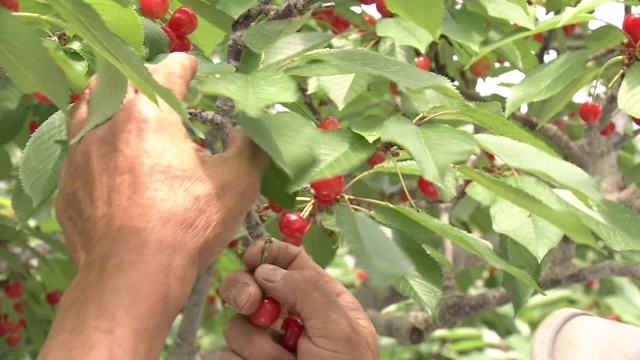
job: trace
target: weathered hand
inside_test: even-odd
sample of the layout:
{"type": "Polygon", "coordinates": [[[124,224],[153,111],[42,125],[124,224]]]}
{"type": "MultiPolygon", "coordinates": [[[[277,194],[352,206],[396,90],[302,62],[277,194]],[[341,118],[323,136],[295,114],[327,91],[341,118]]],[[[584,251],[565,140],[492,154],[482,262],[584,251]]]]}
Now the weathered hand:
{"type": "Polygon", "coordinates": [[[299,340],[296,358],[303,360],[371,360],[380,359],[376,333],[364,310],[350,292],[321,268],[301,248],[279,241],[274,241],[269,245],[265,263],[260,265],[261,256],[265,241],[260,241],[251,246],[244,255],[244,260],[247,270],[233,272],[225,280],[220,289],[222,298],[231,306],[239,312],[226,325],[224,335],[231,350],[222,356],[223,360],[243,360],[295,359],[296,357],[283,348],[273,339],[268,330],[258,328],[252,325],[247,316],[256,310],[260,301],[265,294],[279,301],[283,309],[283,317],[289,314],[299,314],[304,321],[305,330],[299,340]]]}

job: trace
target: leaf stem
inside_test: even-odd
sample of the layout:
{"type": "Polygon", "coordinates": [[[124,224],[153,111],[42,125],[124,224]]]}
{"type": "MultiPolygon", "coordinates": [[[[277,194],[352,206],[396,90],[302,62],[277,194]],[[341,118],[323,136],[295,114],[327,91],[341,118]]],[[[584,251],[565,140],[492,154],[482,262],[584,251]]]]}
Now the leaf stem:
{"type": "Polygon", "coordinates": [[[420,126],[421,126],[427,122],[435,118],[443,115],[455,113],[459,112],[459,110],[446,110],[429,116],[420,122],[415,125],[420,126]]]}
{"type": "Polygon", "coordinates": [[[360,174],[349,182],[344,188],[343,191],[345,191],[349,189],[353,184],[361,179],[366,176],[374,172],[373,168],[369,170],[364,172],[360,174]]]}
{"type": "Polygon", "coordinates": [[[394,157],[391,157],[391,159],[397,174],[398,174],[403,190],[409,201],[414,210],[419,211],[418,207],[417,206],[409,193],[408,189],[405,182],[398,165],[394,157]]]}

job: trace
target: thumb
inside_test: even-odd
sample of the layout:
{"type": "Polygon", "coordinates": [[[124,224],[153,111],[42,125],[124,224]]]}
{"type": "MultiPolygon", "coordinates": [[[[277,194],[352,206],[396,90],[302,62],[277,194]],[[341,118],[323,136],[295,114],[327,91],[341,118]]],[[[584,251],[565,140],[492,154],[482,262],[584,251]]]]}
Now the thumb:
{"type": "Polygon", "coordinates": [[[314,322],[321,327],[325,324],[331,326],[342,321],[347,315],[327,281],[311,270],[286,270],[270,264],[263,264],[257,268],[254,274],[257,283],[265,293],[279,301],[282,306],[289,308],[291,312],[299,314],[307,324],[314,322]]]}

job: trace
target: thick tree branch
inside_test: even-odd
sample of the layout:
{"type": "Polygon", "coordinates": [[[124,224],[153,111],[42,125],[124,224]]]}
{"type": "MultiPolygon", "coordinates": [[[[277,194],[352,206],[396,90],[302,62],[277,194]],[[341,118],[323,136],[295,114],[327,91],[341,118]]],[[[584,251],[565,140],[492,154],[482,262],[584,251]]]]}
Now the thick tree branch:
{"type": "Polygon", "coordinates": [[[421,312],[412,312],[402,315],[383,314],[375,311],[368,310],[367,313],[375,328],[377,333],[382,336],[392,337],[399,341],[401,344],[408,345],[418,344],[424,341],[424,331],[422,330],[428,320],[428,315],[421,312]]]}

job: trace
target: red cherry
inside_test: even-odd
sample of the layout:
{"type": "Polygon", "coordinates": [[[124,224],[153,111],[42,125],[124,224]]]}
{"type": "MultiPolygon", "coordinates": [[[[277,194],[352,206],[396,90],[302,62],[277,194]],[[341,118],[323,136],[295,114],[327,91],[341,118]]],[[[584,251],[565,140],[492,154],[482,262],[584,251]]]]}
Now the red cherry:
{"type": "Polygon", "coordinates": [[[627,14],[624,19],[622,28],[625,33],[629,36],[633,43],[637,43],[640,39],[640,14],[627,14]]]}
{"type": "Polygon", "coordinates": [[[18,12],[19,10],[19,0],[0,0],[0,6],[5,8],[9,10],[14,12],[18,12]]]}
{"type": "Polygon", "coordinates": [[[22,283],[18,281],[12,284],[7,285],[4,287],[4,291],[7,297],[12,298],[16,298],[20,297],[23,293],[24,289],[22,283]]]}
{"type": "Polygon", "coordinates": [[[572,25],[567,25],[563,27],[563,32],[566,34],[564,35],[571,36],[580,26],[580,24],[570,24],[572,25]]]}
{"type": "Polygon", "coordinates": [[[36,133],[34,132],[39,128],[40,124],[38,121],[34,120],[29,123],[29,130],[30,134],[36,133]]]}
{"type": "Polygon", "coordinates": [[[376,166],[377,165],[384,163],[386,160],[386,156],[383,152],[377,151],[369,157],[367,161],[368,165],[372,168],[376,166]]]}
{"type": "Polygon", "coordinates": [[[216,302],[216,296],[212,295],[208,295],[207,300],[207,301],[210,306],[214,306],[216,302]]]}
{"type": "Polygon", "coordinates": [[[588,287],[593,287],[597,284],[597,280],[595,279],[590,279],[592,280],[588,280],[585,285],[588,287]]]}
{"type": "Polygon", "coordinates": [[[632,116],[632,120],[636,125],[640,126],[640,119],[633,117],[632,116]]]}
{"type": "Polygon", "coordinates": [[[333,18],[331,22],[331,29],[332,33],[337,34],[335,35],[343,33],[350,28],[351,24],[345,17],[338,15],[333,18]]]}
{"type": "Polygon", "coordinates": [[[470,185],[473,181],[474,180],[469,179],[465,179],[464,182],[464,187],[466,187],[470,185]]]}
{"type": "Polygon", "coordinates": [[[156,20],[164,18],[167,14],[169,9],[169,0],[140,0],[140,10],[144,16],[150,19],[156,19],[156,20]]]}
{"type": "Polygon", "coordinates": [[[417,55],[415,58],[416,67],[426,71],[429,71],[431,62],[430,58],[425,55],[417,55]]]}
{"type": "Polygon", "coordinates": [[[586,102],[581,104],[579,108],[579,114],[585,123],[592,124],[598,121],[601,116],[602,112],[602,107],[597,103],[590,102],[586,102]]]}
{"type": "Polygon", "coordinates": [[[302,243],[302,239],[283,237],[282,241],[283,241],[297,247],[300,247],[302,243]]]}
{"type": "Polygon", "coordinates": [[[186,6],[182,6],[174,11],[167,24],[167,25],[176,35],[181,36],[186,36],[192,33],[197,29],[198,23],[197,17],[194,11],[190,7],[186,6]]]}
{"type": "Polygon", "coordinates": [[[613,134],[614,133],[616,128],[615,123],[611,122],[610,122],[600,131],[600,135],[604,137],[607,137],[613,134]]]}
{"type": "Polygon", "coordinates": [[[356,273],[356,278],[357,278],[361,281],[367,280],[368,274],[365,270],[358,270],[356,273]]]}
{"type": "Polygon", "coordinates": [[[270,208],[273,212],[278,213],[284,213],[286,210],[281,206],[274,202],[270,200],[268,202],[269,209],[270,208]]]}
{"type": "Polygon", "coordinates": [[[10,327],[8,322],[6,321],[1,321],[0,324],[0,337],[10,332],[10,327]]]}
{"type": "Polygon", "coordinates": [[[176,34],[176,39],[173,47],[170,47],[170,52],[187,52],[191,50],[191,44],[188,38],[181,36],[177,36],[176,34]]]}
{"type": "Polygon", "coordinates": [[[497,57],[496,62],[501,65],[503,65],[506,61],[506,60],[500,57],[497,57]]]}
{"type": "Polygon", "coordinates": [[[535,34],[534,35],[534,40],[540,43],[542,42],[543,38],[541,33],[537,33],[535,34]]]}
{"type": "Polygon", "coordinates": [[[322,201],[330,202],[332,203],[336,201],[339,196],[342,192],[344,187],[344,177],[341,175],[332,177],[318,180],[309,184],[314,191],[314,199],[322,201]]]}
{"type": "Polygon", "coordinates": [[[164,31],[168,38],[169,42],[169,48],[170,52],[174,52],[174,50],[172,50],[176,47],[177,39],[175,33],[169,28],[165,25],[164,25],[160,28],[164,31]]]}
{"type": "Polygon", "coordinates": [[[377,2],[375,1],[377,0],[359,0],[361,4],[366,5],[371,5],[377,2]]]}
{"type": "Polygon", "coordinates": [[[333,117],[327,117],[323,119],[322,119],[320,123],[316,126],[319,128],[323,130],[334,130],[339,129],[342,127],[341,126],[337,119],[333,117]]]}
{"type": "Polygon", "coordinates": [[[235,248],[239,245],[240,239],[236,239],[232,240],[228,245],[228,248],[235,248]]]}
{"type": "Polygon", "coordinates": [[[283,236],[293,239],[302,239],[307,230],[309,226],[306,220],[296,213],[284,213],[279,220],[279,229],[283,236]]]}
{"type": "Polygon", "coordinates": [[[618,322],[620,321],[619,317],[615,314],[611,314],[605,317],[607,318],[605,319],[618,322]]]}
{"type": "Polygon", "coordinates": [[[8,346],[13,347],[17,346],[20,343],[21,339],[21,335],[19,331],[17,331],[8,335],[6,339],[5,340],[8,346]]]}
{"type": "Polygon", "coordinates": [[[392,82],[390,82],[390,85],[389,85],[391,93],[395,96],[399,96],[400,95],[397,88],[396,84],[392,82]]]}
{"type": "Polygon", "coordinates": [[[325,22],[331,22],[334,16],[334,10],[332,9],[328,9],[326,10],[322,10],[314,11],[312,15],[313,18],[318,21],[325,22]]]}
{"type": "Polygon", "coordinates": [[[22,329],[26,324],[26,319],[24,317],[20,317],[16,325],[16,330],[14,331],[18,331],[21,327],[22,329]]]}
{"type": "Polygon", "coordinates": [[[392,12],[388,10],[385,0],[377,0],[376,4],[376,8],[382,17],[393,17],[393,13],[392,12]]]}
{"type": "Polygon", "coordinates": [[[44,103],[48,104],[52,104],[52,101],[47,97],[43,94],[39,92],[33,92],[32,94],[35,98],[44,103]]]}
{"type": "Polygon", "coordinates": [[[552,122],[555,126],[559,128],[559,129],[562,133],[566,134],[566,125],[563,121],[558,119],[554,119],[552,122]]]}
{"type": "Polygon", "coordinates": [[[205,144],[204,140],[200,139],[192,139],[193,143],[197,145],[200,149],[204,149],[206,148],[206,144],[205,144]]]}
{"type": "Polygon", "coordinates": [[[375,26],[376,22],[375,18],[370,15],[365,13],[364,15],[363,13],[363,19],[364,17],[365,21],[369,23],[370,25],[375,26]]]}
{"type": "Polygon", "coordinates": [[[260,304],[257,310],[249,316],[250,321],[256,326],[262,328],[266,328],[272,325],[277,321],[280,316],[281,312],[281,306],[279,302],[273,298],[267,296],[262,299],[260,304]]]}
{"type": "Polygon", "coordinates": [[[51,305],[55,305],[58,304],[61,299],[62,295],[62,292],[59,290],[54,290],[46,294],[46,299],[47,303],[51,305]]]}
{"type": "Polygon", "coordinates": [[[470,72],[475,76],[479,78],[483,78],[484,77],[489,73],[490,69],[490,64],[489,60],[485,55],[470,66],[470,72]]]}
{"type": "Polygon", "coordinates": [[[284,332],[283,336],[280,339],[280,345],[294,354],[296,352],[299,338],[304,330],[304,323],[301,317],[297,316],[287,316],[283,321],[281,328],[284,332]]]}
{"type": "Polygon", "coordinates": [[[401,202],[408,202],[409,200],[409,198],[405,192],[400,192],[399,194],[399,198],[401,202]]]}
{"type": "Polygon", "coordinates": [[[17,302],[13,304],[14,311],[18,314],[23,314],[24,312],[24,310],[21,302],[17,302]]]}
{"type": "Polygon", "coordinates": [[[577,115],[578,114],[574,111],[573,111],[569,113],[568,116],[570,118],[576,117],[577,115]]]}
{"type": "Polygon", "coordinates": [[[492,275],[497,271],[496,267],[492,266],[490,266],[488,272],[489,270],[489,274],[492,275]]]}
{"type": "Polygon", "coordinates": [[[418,187],[421,192],[426,196],[434,200],[439,200],[440,198],[439,194],[433,183],[427,180],[422,177],[420,177],[418,181],[418,187]]]}
{"type": "Polygon", "coordinates": [[[70,98],[70,104],[73,104],[82,99],[82,94],[72,94],[70,98]]]}
{"type": "Polygon", "coordinates": [[[490,153],[485,151],[484,153],[487,158],[490,162],[492,164],[494,164],[496,160],[496,158],[494,154],[490,153]]]}

